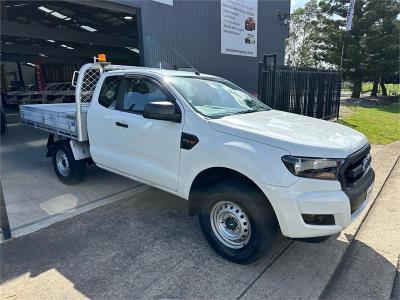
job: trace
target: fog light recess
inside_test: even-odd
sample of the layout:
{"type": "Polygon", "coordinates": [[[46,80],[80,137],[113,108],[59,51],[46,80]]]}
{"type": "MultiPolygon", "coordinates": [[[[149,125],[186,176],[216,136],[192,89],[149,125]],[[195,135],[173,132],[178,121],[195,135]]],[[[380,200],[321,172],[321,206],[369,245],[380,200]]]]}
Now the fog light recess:
{"type": "Polygon", "coordinates": [[[328,214],[302,214],[302,217],[305,223],[311,225],[335,225],[335,222],[334,215],[328,214]]]}

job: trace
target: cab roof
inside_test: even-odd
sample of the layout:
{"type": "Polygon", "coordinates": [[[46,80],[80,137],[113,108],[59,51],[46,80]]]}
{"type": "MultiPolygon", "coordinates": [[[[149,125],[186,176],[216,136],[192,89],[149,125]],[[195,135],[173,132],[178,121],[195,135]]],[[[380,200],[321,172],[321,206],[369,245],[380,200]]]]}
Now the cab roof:
{"type": "Polygon", "coordinates": [[[106,72],[109,73],[132,73],[149,74],[162,76],[191,77],[209,77],[217,78],[219,77],[199,72],[197,73],[201,75],[198,75],[195,72],[197,71],[187,71],[171,70],[155,68],[142,67],[138,67],[132,66],[131,68],[125,66],[119,70],[114,70],[106,72]]]}

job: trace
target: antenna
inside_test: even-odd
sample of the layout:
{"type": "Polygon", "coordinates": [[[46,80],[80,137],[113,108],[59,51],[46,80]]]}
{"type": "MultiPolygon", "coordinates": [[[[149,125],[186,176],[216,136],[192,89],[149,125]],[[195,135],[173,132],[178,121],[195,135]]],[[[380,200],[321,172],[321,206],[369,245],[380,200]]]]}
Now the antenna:
{"type": "Polygon", "coordinates": [[[193,69],[195,70],[195,74],[197,75],[201,75],[200,74],[197,68],[196,68],[188,61],[176,50],[173,48],[170,49],[176,53],[174,54],[176,54],[187,64],[193,69]]]}

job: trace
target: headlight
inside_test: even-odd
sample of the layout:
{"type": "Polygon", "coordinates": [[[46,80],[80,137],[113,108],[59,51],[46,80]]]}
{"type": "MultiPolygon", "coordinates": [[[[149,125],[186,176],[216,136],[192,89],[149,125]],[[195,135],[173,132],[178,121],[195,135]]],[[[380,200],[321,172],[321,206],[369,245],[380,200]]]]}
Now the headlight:
{"type": "Polygon", "coordinates": [[[286,155],[282,157],[282,161],[290,172],[296,176],[310,178],[332,180],[336,180],[338,177],[338,172],[344,160],[338,159],[311,158],[298,157],[286,155]]]}

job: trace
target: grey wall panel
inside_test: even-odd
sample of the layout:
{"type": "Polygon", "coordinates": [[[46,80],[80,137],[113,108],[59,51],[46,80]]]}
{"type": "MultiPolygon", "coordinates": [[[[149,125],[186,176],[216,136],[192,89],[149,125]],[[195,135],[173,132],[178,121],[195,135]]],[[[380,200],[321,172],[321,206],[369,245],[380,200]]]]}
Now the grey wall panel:
{"type": "Polygon", "coordinates": [[[257,91],[257,63],[262,60],[263,54],[278,53],[278,63],[283,63],[285,37],[287,36],[288,26],[283,24],[276,15],[277,11],[288,14],[290,7],[290,0],[259,0],[258,9],[258,58],[221,54],[220,19],[220,0],[201,1],[197,0],[173,0],[175,5],[171,6],[152,1],[142,1],[141,7],[142,13],[142,23],[144,58],[145,65],[153,67],[170,67],[174,66],[183,67],[189,67],[173,50],[177,51],[202,72],[224,77],[230,80],[251,92],[257,91]]]}

